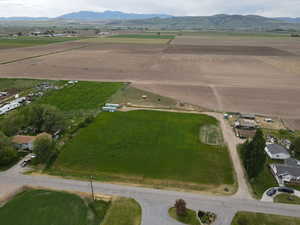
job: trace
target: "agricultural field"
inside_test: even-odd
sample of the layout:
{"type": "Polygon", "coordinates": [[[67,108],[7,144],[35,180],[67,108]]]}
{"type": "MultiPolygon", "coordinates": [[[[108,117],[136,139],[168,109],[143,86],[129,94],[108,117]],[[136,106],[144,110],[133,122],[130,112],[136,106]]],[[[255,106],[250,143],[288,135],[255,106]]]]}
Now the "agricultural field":
{"type": "Polygon", "coordinates": [[[80,113],[99,112],[102,105],[117,91],[123,87],[123,83],[110,83],[92,82],[80,81],[73,85],[69,85],[59,90],[54,90],[49,92],[39,100],[35,103],[40,104],[45,104],[54,106],[66,113],[72,113],[70,114],[80,113]]]}
{"type": "Polygon", "coordinates": [[[231,224],[232,225],[284,225],[282,224],[289,225],[300,225],[300,218],[296,218],[284,216],[257,213],[243,212],[238,212],[235,216],[231,224]]]}
{"type": "Polygon", "coordinates": [[[57,225],[98,225],[104,218],[109,204],[101,201],[92,202],[91,200],[82,198],[76,195],[63,192],[40,190],[27,190],[15,196],[15,197],[0,208],[0,213],[1,223],[8,225],[50,225],[48,224],[57,225]],[[16,215],[18,216],[11,216],[16,215]]]}
{"type": "Polygon", "coordinates": [[[158,37],[152,38],[147,38],[139,36],[140,35],[130,36],[126,35],[126,36],[121,35],[119,36],[106,37],[96,38],[91,39],[87,42],[91,43],[104,44],[104,43],[119,44],[159,44],[163,45],[168,43],[171,39],[169,38],[156,38],[158,37]]]}
{"type": "Polygon", "coordinates": [[[8,38],[0,38],[0,49],[20,48],[21,47],[30,47],[40,45],[45,45],[49,44],[62,42],[69,41],[80,40],[80,38],[72,37],[73,38],[67,37],[12,37],[8,38]]]}
{"type": "Polygon", "coordinates": [[[280,117],[283,121],[290,120],[294,130],[300,129],[300,103],[297,98],[300,94],[300,48],[299,39],[266,35],[257,38],[252,35],[238,35],[202,34],[192,35],[184,33],[178,36],[169,43],[169,39],[127,38],[94,38],[51,45],[34,47],[30,52],[23,49],[3,50],[0,54],[0,62],[42,54],[43,56],[1,65],[0,76],[5,77],[29,77],[34,78],[72,80],[89,80],[127,82],[131,82],[134,87],[202,107],[213,110],[231,112],[255,113],[275,117],[280,117]],[[43,55],[50,52],[53,54],[43,55]]]}
{"type": "Polygon", "coordinates": [[[199,132],[202,126],[213,125],[218,126],[217,119],[204,115],[150,111],[128,111],[130,112],[101,113],[91,125],[86,128],[81,129],[78,133],[62,150],[50,173],[61,175],[68,175],[85,177],[93,174],[98,180],[126,182],[154,186],[182,188],[224,193],[224,187],[228,188],[230,192],[234,191],[234,181],[231,161],[226,147],[221,145],[208,145],[201,142],[199,132]]]}
{"type": "Polygon", "coordinates": [[[127,38],[144,39],[173,39],[176,37],[173,35],[169,35],[161,34],[163,35],[147,34],[122,34],[120,35],[115,35],[110,37],[113,38],[127,38]]]}

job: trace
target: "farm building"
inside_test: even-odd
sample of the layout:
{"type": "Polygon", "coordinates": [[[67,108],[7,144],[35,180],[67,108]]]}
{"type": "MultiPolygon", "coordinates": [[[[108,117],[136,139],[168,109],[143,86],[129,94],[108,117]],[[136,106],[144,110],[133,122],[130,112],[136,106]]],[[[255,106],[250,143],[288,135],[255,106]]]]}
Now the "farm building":
{"type": "Polygon", "coordinates": [[[270,158],[273,159],[279,159],[283,160],[288,159],[291,157],[289,153],[283,146],[276,144],[269,144],[265,146],[265,151],[270,158]]]}
{"type": "Polygon", "coordinates": [[[242,119],[255,120],[256,118],[257,117],[253,114],[240,114],[240,118],[242,119]]]}
{"type": "Polygon", "coordinates": [[[248,119],[239,119],[239,120],[235,122],[235,127],[239,129],[251,130],[255,130],[257,127],[257,125],[255,121],[248,119]]]}
{"type": "Polygon", "coordinates": [[[300,184],[300,162],[294,159],[291,159],[287,161],[286,160],[285,164],[271,164],[270,167],[272,171],[272,172],[276,179],[279,185],[282,185],[286,183],[296,184],[300,184]]]}
{"type": "Polygon", "coordinates": [[[237,137],[242,138],[240,139],[244,139],[253,138],[255,136],[256,132],[256,130],[247,130],[239,129],[235,129],[235,130],[237,137]]]}
{"type": "Polygon", "coordinates": [[[33,144],[36,139],[44,136],[49,138],[52,139],[52,136],[50,134],[46,133],[42,133],[36,136],[32,136],[18,135],[13,137],[12,139],[12,143],[15,144],[16,148],[20,150],[27,150],[32,151],[33,149],[33,144]]]}

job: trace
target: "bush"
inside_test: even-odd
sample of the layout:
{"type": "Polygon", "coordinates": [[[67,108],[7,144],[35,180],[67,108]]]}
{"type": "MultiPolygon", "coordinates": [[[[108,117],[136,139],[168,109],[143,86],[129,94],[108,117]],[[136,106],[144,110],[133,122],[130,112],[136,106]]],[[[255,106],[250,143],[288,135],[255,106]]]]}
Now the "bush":
{"type": "Polygon", "coordinates": [[[11,142],[8,137],[6,137],[1,131],[0,133],[0,166],[6,166],[13,162],[17,157],[17,152],[15,148],[13,146],[11,142]]]}
{"type": "Polygon", "coordinates": [[[186,202],[182,199],[178,199],[177,201],[176,199],[175,205],[177,216],[185,216],[187,213],[186,202]]]}
{"type": "Polygon", "coordinates": [[[36,155],[36,159],[35,157],[34,162],[36,164],[44,164],[48,162],[56,153],[55,144],[52,140],[52,139],[45,135],[44,135],[40,137],[39,137],[34,141],[33,146],[33,151],[36,155]]]}

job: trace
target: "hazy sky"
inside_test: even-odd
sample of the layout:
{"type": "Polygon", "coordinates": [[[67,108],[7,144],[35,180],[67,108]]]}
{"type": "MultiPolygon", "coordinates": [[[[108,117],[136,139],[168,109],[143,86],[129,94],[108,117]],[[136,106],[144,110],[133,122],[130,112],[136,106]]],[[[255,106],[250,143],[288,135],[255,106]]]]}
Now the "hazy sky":
{"type": "Polygon", "coordinates": [[[27,16],[36,17],[41,16],[54,17],[66,13],[83,10],[101,11],[108,10],[115,10],[127,12],[144,13],[165,13],[180,16],[192,16],[211,15],[223,13],[232,14],[256,14],[273,17],[281,16],[296,17],[300,17],[300,0],[0,0],[0,17],[21,16],[27,16]]]}

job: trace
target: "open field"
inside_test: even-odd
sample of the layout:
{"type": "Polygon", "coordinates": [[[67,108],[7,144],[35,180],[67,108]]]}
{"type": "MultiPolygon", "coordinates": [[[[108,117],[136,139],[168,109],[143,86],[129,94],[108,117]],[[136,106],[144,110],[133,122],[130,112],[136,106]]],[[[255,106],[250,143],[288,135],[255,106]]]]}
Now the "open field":
{"type": "Polygon", "coordinates": [[[0,49],[18,48],[23,47],[28,47],[40,45],[44,45],[61,42],[78,40],[81,38],[77,38],[73,37],[72,38],[66,37],[12,37],[10,38],[0,38],[0,49]]]}
{"type": "Polygon", "coordinates": [[[56,174],[80,176],[88,176],[92,174],[101,180],[128,182],[139,184],[174,187],[201,190],[208,190],[212,192],[218,189],[222,192],[225,185],[231,192],[234,181],[231,161],[226,146],[215,146],[203,144],[200,140],[199,131],[202,126],[218,124],[217,119],[204,115],[150,111],[129,111],[131,112],[101,113],[89,127],[82,129],[63,149],[52,169],[56,174]]]}
{"type": "Polygon", "coordinates": [[[98,225],[102,221],[105,214],[108,203],[98,201],[93,203],[76,195],[64,192],[60,192],[43,190],[28,190],[21,193],[16,196],[6,204],[0,208],[0,213],[1,223],[7,225],[84,225],[98,225]]]}
{"type": "Polygon", "coordinates": [[[300,225],[300,219],[291,217],[275,215],[267,214],[256,213],[244,212],[238,212],[235,216],[231,224],[232,225],[300,225]]]}
{"type": "Polygon", "coordinates": [[[168,40],[173,39],[176,37],[173,35],[169,35],[161,34],[163,35],[151,34],[123,34],[119,35],[115,35],[110,37],[113,38],[127,38],[144,39],[170,39],[168,40]]]}
{"type": "Polygon", "coordinates": [[[123,37],[123,35],[119,35],[121,36],[104,37],[100,38],[94,38],[89,40],[90,43],[95,43],[99,44],[104,43],[110,43],[129,44],[166,44],[172,39],[168,38],[146,38],[137,36],[137,37],[132,36],[130,37],[126,37],[128,36],[123,37]]]}
{"type": "Polygon", "coordinates": [[[121,83],[109,83],[91,82],[87,82],[81,81],[76,84],[67,86],[59,90],[50,91],[47,94],[37,101],[38,104],[45,104],[54,106],[65,112],[72,113],[80,111],[84,111],[85,112],[98,110],[99,112],[101,106],[117,91],[124,85],[121,83]]]}
{"type": "MultiPolygon", "coordinates": [[[[299,39],[266,37],[262,38],[230,37],[222,38],[215,38],[199,36],[178,36],[172,42],[176,49],[188,45],[198,46],[194,52],[190,50],[187,54],[165,53],[169,46],[165,44],[144,44],[145,38],[140,44],[114,43],[108,43],[102,42],[104,38],[99,38],[34,47],[6,50],[0,51],[0,62],[13,60],[40,54],[58,51],[62,52],[25,60],[0,66],[0,77],[25,77],[59,79],[67,79],[132,82],[134,87],[141,88],[145,90],[210,109],[223,111],[265,114],[291,120],[300,120],[300,103],[297,98],[300,94],[300,43],[299,39]],[[266,48],[276,52],[287,52],[291,55],[286,55],[268,56],[261,50],[266,48]],[[238,51],[238,55],[236,49],[250,47],[250,49],[259,49],[255,54],[250,55],[243,51],[238,51]],[[201,53],[203,46],[214,46],[215,49],[209,48],[209,54],[205,51],[201,53]],[[228,46],[235,46],[230,54],[228,46]],[[226,52],[222,53],[225,45],[226,52]]],[[[295,129],[300,129],[300,123],[297,123],[295,129]]],[[[119,38],[107,38],[117,40],[119,38]]],[[[133,42],[133,38],[128,38],[133,42]]]]}

